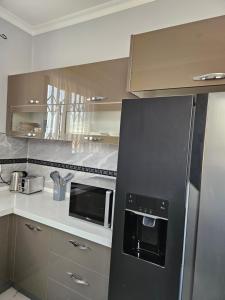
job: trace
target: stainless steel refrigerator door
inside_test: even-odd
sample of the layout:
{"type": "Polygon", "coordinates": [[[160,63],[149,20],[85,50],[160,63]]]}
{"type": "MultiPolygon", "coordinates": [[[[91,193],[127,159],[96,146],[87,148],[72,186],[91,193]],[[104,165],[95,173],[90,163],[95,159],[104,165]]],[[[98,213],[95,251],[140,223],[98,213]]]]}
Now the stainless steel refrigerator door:
{"type": "Polygon", "coordinates": [[[197,244],[196,261],[194,283],[193,300],[225,300],[225,93],[211,93],[209,97],[204,150],[204,155],[200,203],[200,207],[198,233],[197,244]]]}

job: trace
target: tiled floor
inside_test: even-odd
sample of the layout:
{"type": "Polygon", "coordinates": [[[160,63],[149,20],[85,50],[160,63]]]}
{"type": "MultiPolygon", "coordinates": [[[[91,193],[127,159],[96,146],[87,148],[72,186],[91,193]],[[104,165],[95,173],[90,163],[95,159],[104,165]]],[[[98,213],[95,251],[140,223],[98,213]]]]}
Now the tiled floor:
{"type": "Polygon", "coordinates": [[[13,288],[8,289],[6,292],[5,292],[0,295],[0,300],[30,300],[30,299],[24,296],[18,292],[13,288]]]}

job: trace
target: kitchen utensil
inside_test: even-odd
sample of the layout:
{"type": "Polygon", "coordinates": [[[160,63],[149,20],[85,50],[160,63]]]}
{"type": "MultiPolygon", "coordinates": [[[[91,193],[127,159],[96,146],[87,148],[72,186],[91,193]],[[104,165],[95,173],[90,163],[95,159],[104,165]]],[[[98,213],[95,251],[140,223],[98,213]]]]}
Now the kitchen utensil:
{"type": "Polygon", "coordinates": [[[72,173],[68,173],[65,177],[60,176],[59,172],[57,171],[53,171],[50,175],[54,183],[53,196],[53,200],[60,201],[65,200],[66,190],[67,183],[72,179],[74,175],[72,173]]]}

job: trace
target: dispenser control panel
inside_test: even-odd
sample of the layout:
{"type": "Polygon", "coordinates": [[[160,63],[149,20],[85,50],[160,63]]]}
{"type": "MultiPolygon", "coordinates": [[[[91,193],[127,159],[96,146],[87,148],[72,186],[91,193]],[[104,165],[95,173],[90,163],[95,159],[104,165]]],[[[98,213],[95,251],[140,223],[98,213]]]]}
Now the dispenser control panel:
{"type": "Polygon", "coordinates": [[[147,196],[139,195],[131,193],[127,193],[126,202],[126,209],[134,210],[142,213],[149,214],[164,218],[168,218],[168,210],[169,204],[168,200],[161,199],[147,196]]]}

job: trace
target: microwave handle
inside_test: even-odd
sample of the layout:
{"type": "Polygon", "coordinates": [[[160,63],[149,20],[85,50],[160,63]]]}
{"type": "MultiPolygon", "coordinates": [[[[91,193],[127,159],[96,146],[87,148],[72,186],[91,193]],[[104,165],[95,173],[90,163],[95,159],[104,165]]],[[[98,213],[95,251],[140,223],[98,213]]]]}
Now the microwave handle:
{"type": "Polygon", "coordinates": [[[106,190],[105,203],[105,207],[104,222],[104,226],[105,228],[109,228],[109,214],[110,200],[112,192],[113,191],[108,190],[107,192],[106,190]]]}

